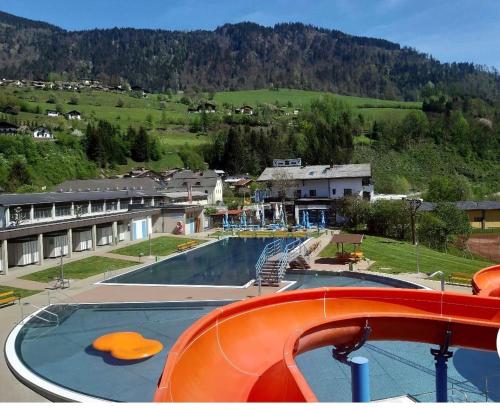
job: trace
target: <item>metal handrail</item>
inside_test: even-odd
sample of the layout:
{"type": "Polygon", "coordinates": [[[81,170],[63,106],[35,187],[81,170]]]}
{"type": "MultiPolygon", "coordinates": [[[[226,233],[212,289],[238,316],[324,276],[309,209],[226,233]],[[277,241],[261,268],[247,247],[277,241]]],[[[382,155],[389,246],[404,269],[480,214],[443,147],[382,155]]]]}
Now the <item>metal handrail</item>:
{"type": "Polygon", "coordinates": [[[269,258],[280,253],[280,252],[284,251],[285,245],[285,241],[282,239],[277,239],[266,245],[263,250],[257,262],[255,267],[256,271],[256,279],[259,280],[262,271],[262,267],[269,258]]]}
{"type": "Polygon", "coordinates": [[[284,278],[287,266],[291,260],[291,254],[297,250],[300,252],[303,243],[301,239],[297,239],[290,243],[285,246],[284,253],[279,262],[278,267],[278,276],[281,281],[284,278]]]}
{"type": "MultiPolygon", "coordinates": [[[[60,322],[59,320],[59,316],[56,314],[47,310],[46,308],[38,306],[32,303],[28,302],[24,302],[23,305],[29,305],[39,310],[35,313],[36,317],[46,322],[53,323],[53,321],[48,320],[38,315],[43,312],[55,317],[56,321],[57,326],[60,322]]],[[[24,318],[24,312],[23,314],[23,320],[24,318]]]]}

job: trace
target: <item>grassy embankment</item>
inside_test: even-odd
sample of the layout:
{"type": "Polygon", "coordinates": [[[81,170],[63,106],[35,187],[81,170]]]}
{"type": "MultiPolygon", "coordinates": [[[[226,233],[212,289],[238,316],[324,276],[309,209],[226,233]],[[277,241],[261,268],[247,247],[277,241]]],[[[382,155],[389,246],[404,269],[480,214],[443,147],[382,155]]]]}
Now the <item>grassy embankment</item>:
{"type": "MultiPolygon", "coordinates": [[[[370,270],[396,274],[406,272],[416,272],[416,247],[409,243],[381,237],[371,236],[365,235],[361,246],[361,250],[366,258],[375,261],[370,270]]],[[[420,272],[428,273],[438,271],[443,271],[446,275],[471,276],[477,271],[492,264],[483,260],[479,260],[469,259],[450,254],[444,253],[419,245],[420,272]]],[[[334,257],[337,250],[336,245],[330,244],[320,253],[320,257],[334,257]]],[[[345,245],[345,250],[349,251],[352,247],[345,245]]]]}
{"type": "MultiPolygon", "coordinates": [[[[164,236],[158,237],[151,240],[151,255],[156,256],[167,256],[177,251],[177,246],[192,241],[197,241],[199,245],[204,241],[200,240],[194,240],[187,238],[182,238],[164,236]]],[[[147,240],[142,242],[135,244],[111,251],[111,253],[123,255],[139,257],[141,253],[143,255],[149,255],[150,247],[149,241],[147,240]]]]}
{"type": "Polygon", "coordinates": [[[36,290],[28,290],[15,287],[5,286],[0,286],[0,293],[6,293],[4,292],[14,291],[14,296],[21,298],[29,297],[30,296],[38,293],[42,291],[36,290]]]}
{"type": "MultiPolygon", "coordinates": [[[[63,264],[64,274],[65,279],[84,279],[94,275],[101,274],[107,271],[111,271],[134,266],[140,264],[136,262],[97,256],[92,256],[84,259],[63,264]]],[[[20,277],[22,279],[43,282],[50,282],[60,276],[61,270],[60,266],[56,266],[20,277]]]]}

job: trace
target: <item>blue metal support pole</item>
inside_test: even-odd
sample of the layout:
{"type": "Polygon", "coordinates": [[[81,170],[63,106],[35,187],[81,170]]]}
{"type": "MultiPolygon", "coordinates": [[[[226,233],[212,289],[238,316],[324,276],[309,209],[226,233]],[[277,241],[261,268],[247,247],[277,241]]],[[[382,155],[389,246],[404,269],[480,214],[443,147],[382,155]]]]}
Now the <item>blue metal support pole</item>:
{"type": "Polygon", "coordinates": [[[447,374],[447,363],[448,357],[444,354],[440,354],[435,356],[436,381],[436,402],[448,402],[448,397],[447,374]]]}
{"type": "Polygon", "coordinates": [[[453,352],[449,350],[449,346],[451,342],[452,333],[449,329],[446,332],[444,341],[440,348],[438,349],[431,348],[431,353],[434,357],[435,361],[436,378],[436,402],[448,402],[447,370],[447,365],[448,359],[453,356],[453,352]]]}
{"type": "Polygon", "coordinates": [[[367,358],[361,357],[353,357],[349,362],[351,369],[352,400],[352,402],[370,402],[370,392],[369,369],[369,362],[367,358]]]}

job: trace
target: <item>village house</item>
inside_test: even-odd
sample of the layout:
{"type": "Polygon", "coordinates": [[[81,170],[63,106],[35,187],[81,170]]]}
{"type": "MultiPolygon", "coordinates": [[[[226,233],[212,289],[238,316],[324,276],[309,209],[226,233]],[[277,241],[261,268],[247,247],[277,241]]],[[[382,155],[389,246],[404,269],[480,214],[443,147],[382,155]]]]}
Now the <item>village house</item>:
{"type": "Polygon", "coordinates": [[[33,138],[38,139],[53,139],[53,133],[48,129],[43,127],[39,127],[33,130],[33,138]]]}
{"type": "Polygon", "coordinates": [[[17,134],[19,128],[17,125],[4,121],[0,121],[0,134],[17,134]]]}
{"type": "Polygon", "coordinates": [[[46,112],[47,116],[52,117],[59,117],[60,113],[56,110],[47,110],[46,112]]]}
{"type": "Polygon", "coordinates": [[[216,113],[216,105],[208,102],[200,104],[195,108],[191,107],[188,107],[187,112],[190,113],[216,113]]]}
{"type": "Polygon", "coordinates": [[[235,113],[238,114],[249,115],[253,115],[254,113],[254,108],[248,105],[245,105],[235,109],[235,113]]]}
{"type": "MultiPolygon", "coordinates": [[[[337,212],[337,202],[341,199],[348,197],[358,197],[371,202],[374,192],[371,176],[371,164],[330,165],[300,166],[276,166],[266,168],[256,181],[266,184],[270,192],[269,197],[265,201],[274,202],[288,201],[289,205],[293,204],[296,222],[300,223],[302,211],[311,212],[312,221],[319,218],[321,211],[326,213],[331,222],[339,222],[342,218],[337,212]]],[[[288,164],[295,160],[287,160],[288,164]]],[[[274,163],[281,163],[280,159],[274,163]]]]}
{"type": "Polygon", "coordinates": [[[195,193],[202,193],[207,195],[206,204],[213,205],[219,204],[223,202],[223,190],[222,181],[218,174],[211,170],[207,170],[198,172],[194,172],[190,170],[185,170],[174,174],[170,180],[166,184],[165,192],[167,193],[179,192],[186,193],[186,197],[195,193]]]}
{"type": "Polygon", "coordinates": [[[73,110],[67,113],[66,112],[66,116],[68,120],[81,120],[81,114],[79,111],[73,110]]]}

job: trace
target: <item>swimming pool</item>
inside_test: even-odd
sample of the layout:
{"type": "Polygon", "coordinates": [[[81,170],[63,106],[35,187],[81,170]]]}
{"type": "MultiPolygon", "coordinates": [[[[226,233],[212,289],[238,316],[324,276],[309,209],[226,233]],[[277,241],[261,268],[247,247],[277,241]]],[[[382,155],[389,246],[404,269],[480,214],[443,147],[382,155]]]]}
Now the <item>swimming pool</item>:
{"type": "MultiPolygon", "coordinates": [[[[141,284],[174,285],[229,286],[243,286],[255,277],[255,265],[266,244],[276,240],[271,238],[226,238],[213,243],[175,256],[151,265],[114,277],[103,282],[107,284],[141,284]]],[[[297,239],[284,239],[288,243],[297,239]]]]}
{"type": "MultiPolygon", "coordinates": [[[[197,302],[142,303],[60,306],[54,305],[49,308],[61,316],[60,326],[49,326],[34,317],[9,338],[20,364],[27,368],[30,374],[64,389],[59,396],[66,396],[65,389],[85,395],[106,400],[134,402],[151,401],[169,349],[184,330],[195,321],[218,306],[228,302],[197,302]],[[95,338],[113,331],[136,331],[148,338],[156,339],[163,343],[164,349],[157,355],[145,360],[131,363],[115,360],[106,353],[97,352],[90,346],[95,338]]],[[[416,395],[418,400],[433,401],[434,368],[428,345],[400,342],[370,342],[355,353],[369,357],[371,364],[372,399],[387,398],[409,393],[416,395]]],[[[350,397],[350,372],[346,365],[333,361],[329,347],[306,352],[297,358],[298,365],[320,401],[348,401],[350,397]]],[[[500,369],[490,364],[499,361],[491,359],[491,353],[458,349],[449,363],[449,384],[465,383],[469,395],[479,400],[483,398],[481,384],[489,374],[500,373],[500,369]]],[[[352,286],[395,287],[409,288],[410,284],[393,279],[380,283],[380,277],[347,272],[335,274],[292,274],[286,278],[296,281],[295,288],[310,288],[328,286],[348,287],[352,286]]],[[[500,391],[500,376],[491,383],[493,390],[500,391]]],[[[492,393],[489,397],[500,402],[500,397],[492,393]]],[[[37,380],[27,381],[39,385],[37,380]]],[[[54,394],[60,393],[51,389],[54,394]]]]}

